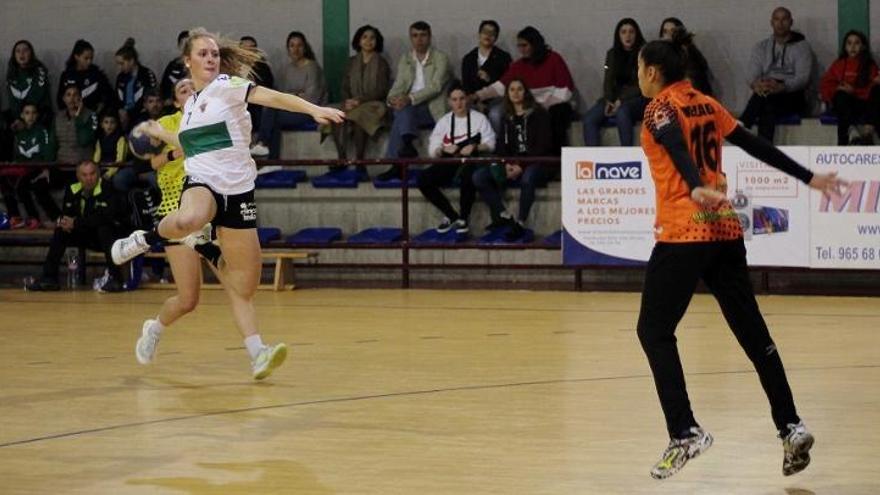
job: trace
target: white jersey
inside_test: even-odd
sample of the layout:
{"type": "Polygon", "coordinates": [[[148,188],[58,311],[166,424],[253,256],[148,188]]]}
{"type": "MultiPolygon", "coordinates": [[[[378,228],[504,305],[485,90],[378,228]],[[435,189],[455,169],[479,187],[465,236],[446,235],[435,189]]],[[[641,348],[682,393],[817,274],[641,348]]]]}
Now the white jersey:
{"type": "Polygon", "coordinates": [[[246,79],[220,74],[200,92],[194,94],[185,104],[178,137],[185,154],[185,170],[192,182],[205,184],[218,193],[229,195],[242,194],[253,189],[256,176],[256,166],[249,152],[252,126],[250,116],[247,110],[247,96],[252,83],[246,79]]]}
{"type": "Polygon", "coordinates": [[[464,141],[470,137],[480,134],[481,138],[480,144],[486,145],[489,151],[495,150],[496,137],[489,121],[485,115],[471,108],[467,117],[455,117],[453,112],[447,113],[438,120],[430,136],[428,150],[432,156],[438,156],[441,148],[446,145],[456,144],[464,141]]]}

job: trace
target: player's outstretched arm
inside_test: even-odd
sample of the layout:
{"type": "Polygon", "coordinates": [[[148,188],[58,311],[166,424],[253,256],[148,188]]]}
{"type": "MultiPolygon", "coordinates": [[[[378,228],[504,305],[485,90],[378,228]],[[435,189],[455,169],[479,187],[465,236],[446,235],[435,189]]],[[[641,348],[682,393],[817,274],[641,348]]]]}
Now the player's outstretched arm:
{"type": "Polygon", "coordinates": [[[740,126],[739,126],[725,138],[731,143],[741,148],[753,157],[800,180],[814,189],[818,190],[827,195],[840,194],[843,187],[847,185],[846,181],[837,177],[837,172],[831,172],[823,174],[814,173],[797,163],[769,142],[764,139],[749,132],[740,126]]]}
{"type": "Polygon", "coordinates": [[[310,115],[318,124],[341,123],[345,120],[345,113],[337,109],[315,105],[299,97],[260,86],[255,86],[250,92],[248,96],[248,101],[260,105],[291,112],[304,113],[310,115]]]}

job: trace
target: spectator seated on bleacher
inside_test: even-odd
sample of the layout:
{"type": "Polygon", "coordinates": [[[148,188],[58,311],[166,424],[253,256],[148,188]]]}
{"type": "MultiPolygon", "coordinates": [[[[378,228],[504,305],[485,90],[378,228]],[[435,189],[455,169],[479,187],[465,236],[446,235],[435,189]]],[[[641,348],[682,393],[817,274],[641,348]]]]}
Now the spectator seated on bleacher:
{"type": "Polygon", "coordinates": [[[871,100],[872,89],[876,87],[878,76],[878,68],[871,54],[866,35],[861,32],[852,30],[846,34],[839,56],[822,77],[820,87],[820,97],[830,107],[837,119],[837,145],[872,143],[874,131],[873,123],[877,121],[876,106],[871,100]],[[854,135],[852,141],[850,137],[851,127],[854,135]]]}
{"type": "Polygon", "coordinates": [[[633,126],[642,118],[648,99],[642,96],[638,83],[638,52],[645,43],[640,27],[634,19],[624,18],[618,22],[613,35],[613,47],[607,51],[604,68],[603,96],[586,113],[583,119],[583,137],[585,146],[599,146],[601,127],[611,116],[615,119],[621,146],[632,146],[634,142],[633,126]]]}
{"type": "MultiPolygon", "coordinates": [[[[704,56],[694,43],[692,42],[686,46],[687,51],[686,74],[687,78],[691,83],[695,89],[708,96],[713,96],[713,92],[711,84],[711,71],[704,56]]],[[[661,22],[661,26],[659,34],[660,39],[671,40],[676,29],[687,30],[682,21],[675,17],[668,17],[661,22]]]]}
{"type": "MultiPolygon", "coordinates": [[[[271,89],[275,89],[275,82],[274,75],[264,53],[261,52],[261,59],[253,67],[250,79],[258,85],[271,89]]],[[[248,111],[251,115],[252,127],[252,133],[257,136],[260,128],[263,106],[248,103],[248,111]]],[[[257,40],[252,36],[246,35],[241,37],[240,42],[243,47],[253,50],[258,48],[257,40]]]]}
{"type": "MultiPolygon", "coordinates": [[[[423,21],[417,21],[410,26],[409,35],[412,47],[412,51],[401,56],[397,66],[397,74],[387,98],[387,103],[393,110],[393,121],[387,147],[386,156],[391,158],[416,157],[418,153],[413,143],[419,129],[431,127],[446,113],[446,100],[443,90],[451,78],[451,73],[448,56],[440,50],[434,49],[431,45],[432,34],[430,25],[423,21]]],[[[378,176],[380,180],[386,181],[400,176],[400,166],[393,166],[378,176]]]]}
{"type": "Polygon", "coordinates": [[[40,122],[48,128],[51,124],[53,113],[50,91],[50,81],[48,71],[43,63],[37,58],[31,43],[26,40],[21,40],[15,43],[7,65],[6,82],[6,91],[8,108],[7,119],[13,132],[17,131],[22,127],[22,123],[19,119],[24,103],[32,103],[37,106],[40,116],[40,122]]]}
{"type": "Polygon", "coordinates": [[[480,90],[494,83],[506,72],[512,60],[511,55],[496,45],[500,32],[500,25],[495,20],[483,20],[480,24],[478,30],[478,45],[464,56],[461,63],[462,84],[475,109],[488,116],[496,135],[501,132],[501,123],[504,113],[502,98],[496,97],[481,102],[476,93],[480,90]]]}
{"type": "MultiPolygon", "coordinates": [[[[387,106],[385,102],[391,83],[390,65],[382,54],[384,49],[384,39],[379,29],[369,25],[359,27],[352,40],[351,47],[357,53],[349,59],[342,78],[340,107],[346,112],[346,121],[340,125],[326,125],[321,128],[322,134],[331,133],[339,159],[348,159],[349,138],[354,140],[355,159],[363,159],[365,156],[368,139],[375,136],[381,128],[387,125],[387,106]]],[[[358,165],[357,169],[362,176],[367,177],[366,166],[358,165]]],[[[331,169],[340,170],[345,166],[338,166],[331,169]]]]}
{"type": "Polygon", "coordinates": [[[75,43],[59,80],[56,103],[59,109],[64,107],[63,95],[65,86],[74,85],[79,87],[85,107],[99,114],[106,109],[112,107],[113,97],[113,90],[106,75],[102,69],[93,63],[94,57],[94,47],[87,41],[79,38],[75,43]]]}
{"type": "MultiPolygon", "coordinates": [[[[456,81],[450,84],[447,94],[452,111],[446,114],[439,119],[430,136],[429,151],[432,157],[473,157],[494,151],[496,141],[496,137],[487,117],[478,111],[469,108],[468,97],[460,83],[456,81]]],[[[469,165],[434,164],[423,170],[418,179],[418,186],[423,196],[446,216],[436,230],[441,234],[454,230],[459,234],[467,234],[469,229],[469,218],[476,194],[472,178],[475,166],[469,165]],[[456,211],[439,188],[455,181],[460,180],[460,211],[456,211]]]]}
{"type": "Polygon", "coordinates": [[[175,56],[167,64],[160,79],[159,92],[163,101],[164,113],[173,113],[176,111],[175,107],[174,88],[178,81],[188,76],[189,71],[183,61],[181,53],[182,53],[183,45],[189,34],[188,30],[180,31],[177,38],[177,50],[175,56]]]}
{"type": "Polygon", "coordinates": [[[503,76],[496,82],[478,91],[477,95],[480,100],[503,96],[507,84],[514,79],[521,79],[532,91],[537,102],[549,111],[552,131],[552,155],[561,155],[561,147],[567,145],[569,128],[573,111],[572,102],[575,86],[567,65],[562,56],[547,45],[543,35],[532,26],[528,26],[517,33],[517,45],[521,58],[513,62],[503,76]]]}
{"type": "Polygon", "coordinates": [[[113,104],[118,110],[122,126],[125,132],[129,131],[133,124],[133,119],[142,111],[145,96],[149,90],[158,89],[158,83],[154,71],[140,64],[139,55],[135,47],[135,42],[134,38],[128,38],[115,54],[116,63],[119,69],[116,80],[116,100],[113,104]]]}
{"type": "Polygon", "coordinates": [[[520,78],[508,82],[504,99],[505,114],[502,129],[496,149],[496,154],[506,157],[523,157],[522,161],[514,160],[506,163],[480,167],[473,175],[473,181],[482,198],[489,207],[492,221],[489,230],[504,226],[510,227],[506,235],[508,240],[514,240],[525,234],[525,224],[535,199],[536,188],[545,185],[556,173],[559,167],[546,164],[528,163],[528,156],[551,156],[552,146],[549,114],[544,108],[537,104],[533,95],[520,78]],[[519,180],[520,194],[518,215],[514,218],[503,205],[502,194],[508,182],[519,180]]]}
{"type": "MultiPolygon", "coordinates": [[[[39,211],[34,201],[35,196],[50,220],[56,219],[60,212],[50,192],[49,173],[48,169],[42,169],[12,166],[0,167],[0,190],[4,198],[12,229],[22,228],[36,229],[41,226],[39,211]],[[19,200],[24,207],[28,217],[22,218],[18,204],[19,200]]],[[[55,159],[54,139],[50,132],[38,122],[38,109],[34,103],[25,103],[20,117],[24,127],[15,133],[13,158],[14,162],[49,162],[55,159]]]]}
{"type": "Polygon", "coordinates": [[[750,128],[757,122],[759,135],[772,142],[778,117],[793,114],[802,114],[807,110],[806,91],[812,74],[814,57],[811,47],[803,34],[791,30],[793,22],[791,12],[786,7],[778,7],[772,12],[771,23],[773,34],[769,38],[759,42],[753,48],[747,72],[748,82],[753,92],[740,118],[745,128],[750,128]]]}
{"type": "Polygon", "coordinates": [[[27,286],[27,290],[42,291],[58,290],[58,267],[68,247],[86,247],[104,252],[110,277],[100,290],[107,292],[117,292],[122,290],[120,268],[112,262],[110,251],[113,242],[122,234],[120,218],[123,214],[123,204],[122,199],[109,182],[101,179],[98,166],[93,161],[84,161],[77,166],[76,175],[78,180],[66,189],[63,204],[63,212],[55,230],[44,264],[40,278],[27,286]]]}
{"type": "MultiPolygon", "coordinates": [[[[327,101],[327,90],[322,68],[316,60],[314,51],[303,33],[294,30],[287,36],[287,50],[290,62],[281,69],[278,79],[278,90],[298,96],[316,105],[325,105],[327,101]]],[[[280,158],[281,131],[300,129],[307,127],[314,129],[312,117],[307,114],[274,109],[263,108],[257,143],[251,148],[251,154],[255,157],[275,159],[280,158]]]]}
{"type": "Polygon", "coordinates": [[[128,146],[126,138],[122,131],[118,116],[115,110],[110,109],[103,112],[100,117],[100,128],[97,134],[95,149],[92,160],[104,169],[103,178],[108,180],[112,178],[118,170],[118,166],[122,164],[126,161],[128,153],[128,146]]]}

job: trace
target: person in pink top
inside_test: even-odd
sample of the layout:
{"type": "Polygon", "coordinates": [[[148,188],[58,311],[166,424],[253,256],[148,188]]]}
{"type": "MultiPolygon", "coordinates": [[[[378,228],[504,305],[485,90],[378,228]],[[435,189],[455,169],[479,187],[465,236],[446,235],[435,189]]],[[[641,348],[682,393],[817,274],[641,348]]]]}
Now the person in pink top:
{"type": "Polygon", "coordinates": [[[878,81],[878,68],[871,54],[866,35],[859,31],[851,30],[844,36],[844,43],[838,58],[828,69],[821,79],[820,88],[821,99],[829,105],[838,119],[837,134],[837,145],[858,144],[873,141],[873,123],[875,119],[870,115],[872,106],[868,104],[872,90],[878,81]],[[860,135],[850,143],[849,134],[853,125],[860,135]],[[860,129],[857,124],[866,124],[860,129]]]}
{"type": "Polygon", "coordinates": [[[565,61],[559,53],[554,51],[547,45],[543,36],[535,27],[527,26],[517,34],[517,46],[521,57],[512,63],[499,80],[476,92],[477,97],[480,101],[505,95],[505,87],[514,79],[521,80],[531,91],[537,103],[549,111],[552,131],[552,152],[559,156],[562,146],[567,145],[567,133],[571,118],[572,109],[571,102],[575,88],[571,74],[565,61]]]}

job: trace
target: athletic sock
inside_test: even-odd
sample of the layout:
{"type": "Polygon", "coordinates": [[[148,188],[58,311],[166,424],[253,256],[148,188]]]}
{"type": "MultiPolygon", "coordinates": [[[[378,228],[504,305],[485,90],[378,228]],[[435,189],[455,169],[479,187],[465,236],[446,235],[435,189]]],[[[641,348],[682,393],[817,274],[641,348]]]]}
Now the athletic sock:
{"type": "Polygon", "coordinates": [[[252,360],[255,359],[264,346],[260,334],[255,334],[245,338],[244,341],[245,345],[252,360]]]}
{"type": "Polygon", "coordinates": [[[161,335],[166,326],[161,323],[159,316],[157,316],[152,322],[148,330],[155,335],[161,335]]]}
{"type": "Polygon", "coordinates": [[[215,267],[219,269],[219,263],[222,253],[221,249],[215,244],[210,242],[205,244],[195,245],[193,249],[215,267]]]}
{"type": "Polygon", "coordinates": [[[158,232],[158,226],[143,235],[145,240],[150,246],[156,245],[163,241],[167,241],[168,239],[161,236],[158,232]]]}

